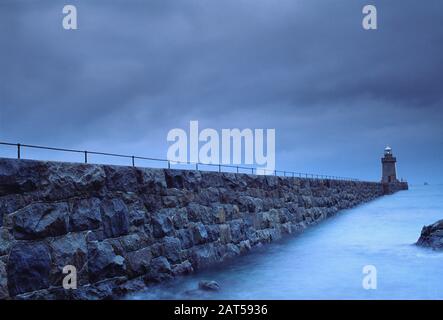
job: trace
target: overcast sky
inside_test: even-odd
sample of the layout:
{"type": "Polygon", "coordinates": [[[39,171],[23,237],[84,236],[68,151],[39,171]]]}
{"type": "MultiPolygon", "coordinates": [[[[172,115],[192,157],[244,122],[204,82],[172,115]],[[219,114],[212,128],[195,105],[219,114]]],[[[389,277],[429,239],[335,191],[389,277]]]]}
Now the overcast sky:
{"type": "MultiPolygon", "coordinates": [[[[381,169],[380,158],[386,145],[390,144],[398,160],[398,174],[414,183],[443,182],[443,26],[443,1],[396,0],[382,1],[336,0],[183,0],[46,1],[0,0],[0,140],[24,143],[125,153],[165,158],[168,145],[166,134],[173,128],[188,128],[190,120],[199,120],[201,128],[276,128],[276,162],[279,169],[355,177],[378,181],[381,169]],[[361,27],[364,4],[376,4],[378,11],[378,31],[366,31],[361,27]],[[78,11],[78,30],[65,31],[62,27],[62,9],[65,4],[75,4],[78,11]]],[[[1,147],[0,156],[14,155],[1,147]]]]}

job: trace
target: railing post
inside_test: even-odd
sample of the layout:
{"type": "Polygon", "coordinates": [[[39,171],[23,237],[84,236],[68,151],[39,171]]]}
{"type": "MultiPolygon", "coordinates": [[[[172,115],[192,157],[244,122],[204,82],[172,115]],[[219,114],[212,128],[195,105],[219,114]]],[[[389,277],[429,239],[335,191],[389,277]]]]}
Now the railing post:
{"type": "Polygon", "coordinates": [[[132,166],[135,167],[135,159],[133,155],[132,158],[132,166]]]}
{"type": "Polygon", "coordinates": [[[254,168],[251,168],[251,174],[254,174],[254,168]]]}
{"type": "Polygon", "coordinates": [[[86,164],[87,162],[88,159],[87,158],[87,151],[84,151],[84,159],[86,164]]]}
{"type": "Polygon", "coordinates": [[[221,165],[219,163],[218,168],[219,166],[219,172],[221,172],[221,165]]]}
{"type": "Polygon", "coordinates": [[[198,163],[196,163],[196,169],[198,172],[198,163]]]}
{"type": "Polygon", "coordinates": [[[170,169],[170,160],[166,161],[168,162],[168,169],[170,169]]]}
{"type": "Polygon", "coordinates": [[[236,172],[239,173],[239,167],[237,165],[236,169],[236,172]]]}
{"type": "Polygon", "coordinates": [[[17,145],[17,158],[20,159],[21,157],[21,150],[20,147],[21,149],[21,145],[19,142],[17,145]]]}

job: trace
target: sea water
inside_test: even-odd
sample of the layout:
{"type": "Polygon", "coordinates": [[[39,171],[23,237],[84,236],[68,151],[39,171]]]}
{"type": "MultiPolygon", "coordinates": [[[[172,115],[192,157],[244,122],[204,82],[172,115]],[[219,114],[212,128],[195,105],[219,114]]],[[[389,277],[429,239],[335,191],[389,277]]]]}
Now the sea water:
{"type": "Polygon", "coordinates": [[[410,190],[379,198],[369,203],[341,212],[316,226],[312,227],[299,236],[289,237],[215,268],[148,288],[142,292],[125,297],[129,299],[443,299],[443,253],[419,247],[414,244],[419,237],[422,227],[443,218],[443,185],[410,186],[410,190]],[[376,271],[376,289],[365,289],[363,283],[366,275],[362,269],[368,265],[374,266],[376,271]],[[199,280],[216,280],[222,289],[217,292],[203,292],[196,290],[199,280]]]}

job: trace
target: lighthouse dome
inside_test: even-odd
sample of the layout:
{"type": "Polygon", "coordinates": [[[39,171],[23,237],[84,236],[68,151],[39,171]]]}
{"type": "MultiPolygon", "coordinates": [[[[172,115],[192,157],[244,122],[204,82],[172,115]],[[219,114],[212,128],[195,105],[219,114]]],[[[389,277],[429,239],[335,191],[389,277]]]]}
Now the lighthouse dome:
{"type": "Polygon", "coordinates": [[[385,148],[385,154],[392,154],[392,148],[388,146],[385,148]]]}

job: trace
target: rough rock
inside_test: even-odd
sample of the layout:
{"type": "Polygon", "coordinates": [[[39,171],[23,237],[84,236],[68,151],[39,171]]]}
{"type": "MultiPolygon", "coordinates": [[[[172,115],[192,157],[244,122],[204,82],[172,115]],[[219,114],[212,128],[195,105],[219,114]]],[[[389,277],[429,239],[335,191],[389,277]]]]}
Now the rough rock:
{"type": "Polygon", "coordinates": [[[198,284],[199,289],[207,291],[218,291],[220,290],[220,286],[219,285],[216,281],[202,280],[201,279],[198,284]]]}
{"type": "Polygon", "coordinates": [[[99,228],[101,224],[101,220],[100,201],[98,198],[92,198],[90,199],[85,199],[73,202],[72,204],[70,218],[70,231],[76,231],[93,230],[99,228]]]}
{"type": "Polygon", "coordinates": [[[37,290],[49,287],[49,278],[51,266],[51,259],[49,249],[45,244],[39,243],[18,244],[13,247],[9,256],[7,265],[8,285],[10,295],[14,296],[18,294],[37,290]]]}
{"type": "Polygon", "coordinates": [[[151,268],[149,273],[146,278],[148,282],[160,282],[166,280],[168,280],[172,278],[172,270],[171,266],[169,262],[165,257],[161,256],[153,259],[152,259],[150,267],[151,268]]]}
{"type": "Polygon", "coordinates": [[[145,274],[149,271],[152,258],[152,253],[150,248],[146,247],[136,251],[130,252],[127,255],[129,269],[131,270],[132,274],[132,276],[144,275],[145,274]]]}
{"type": "Polygon", "coordinates": [[[42,203],[34,203],[12,214],[14,238],[21,240],[30,240],[66,234],[68,229],[68,216],[69,218],[68,205],[65,203],[56,203],[52,204],[42,203]]]}
{"type": "Polygon", "coordinates": [[[79,286],[88,283],[87,268],[87,259],[88,251],[87,253],[86,233],[72,233],[65,236],[54,239],[50,241],[49,246],[52,258],[51,280],[51,284],[55,286],[60,286],[64,277],[66,276],[63,272],[63,268],[68,265],[71,265],[75,267],[77,271],[77,279],[79,286]]]}
{"type": "Polygon", "coordinates": [[[154,237],[159,238],[172,234],[173,228],[173,223],[171,218],[167,211],[162,211],[155,214],[152,219],[153,225],[153,229],[154,237]]]}
{"type": "Polygon", "coordinates": [[[7,284],[8,280],[6,272],[6,267],[5,263],[0,260],[0,300],[5,299],[9,297],[9,293],[7,284]]]}
{"type": "Polygon", "coordinates": [[[193,238],[195,243],[197,244],[201,244],[205,243],[208,239],[208,234],[206,229],[203,223],[199,222],[193,225],[193,238]]]}
{"type": "Polygon", "coordinates": [[[423,226],[420,237],[416,244],[423,247],[429,247],[436,250],[443,250],[443,220],[440,220],[429,226],[423,226]]]}
{"type": "Polygon", "coordinates": [[[120,199],[116,198],[118,199],[113,199],[102,202],[102,206],[101,208],[103,227],[105,237],[115,237],[127,234],[129,230],[129,226],[128,215],[129,217],[128,209],[124,202],[120,199]]]}
{"type": "Polygon", "coordinates": [[[126,261],[122,256],[115,254],[114,250],[110,244],[106,242],[94,242],[89,245],[88,263],[89,277],[91,282],[93,283],[103,279],[110,278],[118,276],[122,276],[126,274],[126,261]]]}
{"type": "Polygon", "coordinates": [[[180,254],[182,250],[180,240],[174,237],[168,237],[168,236],[163,239],[162,246],[162,255],[167,258],[167,259],[173,263],[177,263],[181,262],[181,258],[180,254]]]}
{"type": "Polygon", "coordinates": [[[173,274],[176,276],[186,275],[192,273],[194,270],[191,263],[187,260],[175,266],[174,266],[172,270],[173,274]]]}

